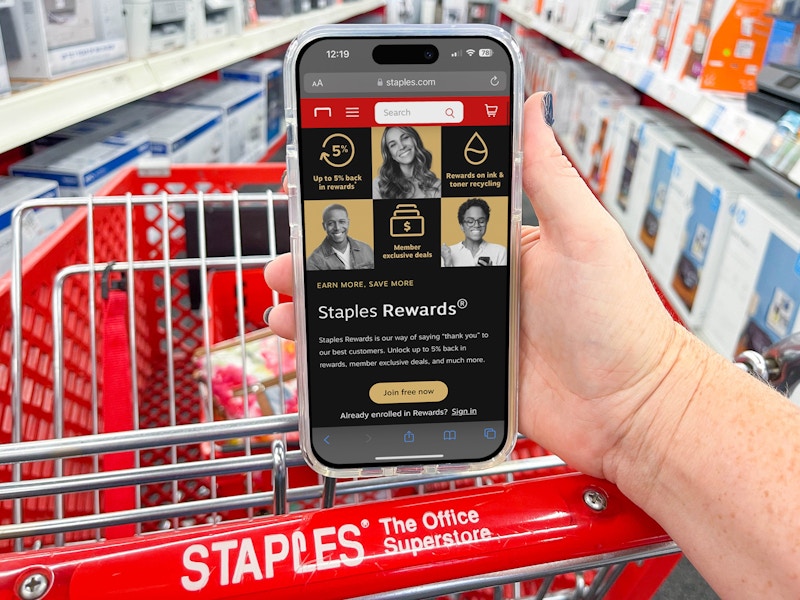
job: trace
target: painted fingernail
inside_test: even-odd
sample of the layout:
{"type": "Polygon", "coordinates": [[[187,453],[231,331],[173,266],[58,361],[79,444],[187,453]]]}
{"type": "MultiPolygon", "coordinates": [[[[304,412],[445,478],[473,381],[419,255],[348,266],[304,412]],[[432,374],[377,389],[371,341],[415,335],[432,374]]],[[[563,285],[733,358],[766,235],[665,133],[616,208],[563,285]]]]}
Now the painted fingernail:
{"type": "Polygon", "coordinates": [[[543,117],[545,122],[548,126],[552,127],[554,122],[553,103],[552,92],[546,92],[542,99],[542,105],[543,117]]]}
{"type": "Polygon", "coordinates": [[[263,316],[263,320],[266,325],[269,325],[269,315],[272,310],[273,310],[274,306],[270,306],[264,311],[263,316]]]}

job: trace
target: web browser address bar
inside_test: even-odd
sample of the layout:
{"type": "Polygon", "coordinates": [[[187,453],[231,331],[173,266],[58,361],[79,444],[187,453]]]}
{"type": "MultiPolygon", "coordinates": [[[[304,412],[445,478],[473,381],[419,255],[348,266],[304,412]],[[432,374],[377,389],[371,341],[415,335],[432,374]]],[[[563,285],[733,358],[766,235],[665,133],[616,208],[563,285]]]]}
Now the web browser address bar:
{"type": "Polygon", "coordinates": [[[379,124],[439,124],[462,123],[464,116],[464,104],[460,101],[406,101],[399,102],[376,102],[374,109],[375,121],[379,124]]]}

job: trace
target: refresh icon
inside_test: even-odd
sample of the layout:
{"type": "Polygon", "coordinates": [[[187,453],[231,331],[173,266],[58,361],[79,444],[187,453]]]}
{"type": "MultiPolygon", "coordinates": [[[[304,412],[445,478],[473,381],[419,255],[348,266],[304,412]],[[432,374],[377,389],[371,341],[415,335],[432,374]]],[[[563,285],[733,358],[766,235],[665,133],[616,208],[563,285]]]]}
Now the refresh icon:
{"type": "Polygon", "coordinates": [[[500,84],[500,80],[498,76],[494,75],[490,78],[489,82],[492,87],[496,87],[500,84]]]}

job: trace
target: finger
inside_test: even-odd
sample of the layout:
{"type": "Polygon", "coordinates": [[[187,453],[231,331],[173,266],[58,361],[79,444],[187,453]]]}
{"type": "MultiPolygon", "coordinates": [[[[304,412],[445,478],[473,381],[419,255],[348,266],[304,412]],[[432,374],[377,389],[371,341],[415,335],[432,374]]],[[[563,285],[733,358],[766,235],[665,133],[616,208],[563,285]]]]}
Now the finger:
{"type": "Polygon", "coordinates": [[[274,306],[268,313],[265,320],[270,329],[279,336],[286,339],[296,339],[296,328],[293,302],[286,302],[274,306]]]}
{"type": "Polygon", "coordinates": [[[524,106],[523,155],[523,185],[540,222],[544,224],[549,220],[560,219],[576,222],[578,220],[585,222],[605,212],[577,171],[563,153],[551,126],[545,120],[545,108],[552,98],[547,92],[539,92],[529,97],[524,106]]]}
{"type": "Polygon", "coordinates": [[[538,226],[523,225],[521,232],[521,248],[523,252],[534,246],[539,240],[541,231],[538,226]]]}
{"type": "Polygon", "coordinates": [[[264,277],[268,286],[279,293],[289,295],[293,295],[293,277],[291,257],[290,254],[286,253],[269,262],[264,269],[264,277]]]}

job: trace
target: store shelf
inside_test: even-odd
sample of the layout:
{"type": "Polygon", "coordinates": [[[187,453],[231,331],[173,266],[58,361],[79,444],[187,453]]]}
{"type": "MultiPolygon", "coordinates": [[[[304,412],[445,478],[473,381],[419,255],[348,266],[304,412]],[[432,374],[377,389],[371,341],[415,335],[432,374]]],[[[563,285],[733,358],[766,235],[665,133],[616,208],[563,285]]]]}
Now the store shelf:
{"type": "Polygon", "coordinates": [[[500,12],[524,27],[536,31],[589,62],[616,76],[649,97],[683,116],[710,133],[750,157],[757,157],[776,127],[774,122],[747,111],[743,98],[718,95],[699,89],[695,86],[677,81],[655,68],[617,52],[609,51],[541,19],[536,16],[502,2],[498,8],[500,12]]]}
{"type": "Polygon", "coordinates": [[[278,18],[249,27],[239,36],[217,39],[167,53],[83,73],[33,86],[0,99],[0,120],[3,124],[3,134],[0,138],[0,152],[8,151],[59,129],[159,91],[165,90],[215,71],[234,62],[265,52],[289,42],[298,34],[315,25],[340,22],[385,6],[385,0],[353,0],[287,18],[278,18]]]}

